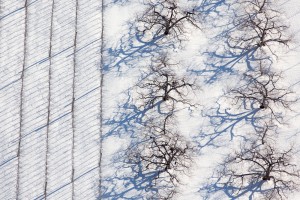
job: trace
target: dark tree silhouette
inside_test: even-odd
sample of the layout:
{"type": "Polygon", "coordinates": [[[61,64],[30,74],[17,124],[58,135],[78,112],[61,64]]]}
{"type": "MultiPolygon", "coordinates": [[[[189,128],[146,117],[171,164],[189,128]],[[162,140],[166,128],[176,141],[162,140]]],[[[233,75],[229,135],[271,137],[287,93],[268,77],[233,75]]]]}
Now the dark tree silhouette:
{"type": "Polygon", "coordinates": [[[273,72],[269,70],[265,70],[260,64],[260,69],[256,71],[250,71],[244,74],[243,81],[240,83],[241,85],[233,89],[231,89],[228,96],[234,99],[234,104],[240,108],[242,107],[255,108],[266,111],[266,110],[270,111],[271,119],[274,119],[279,122],[282,116],[280,112],[277,112],[278,110],[287,109],[291,110],[290,105],[298,100],[294,96],[293,98],[292,91],[286,88],[280,86],[280,82],[283,78],[281,73],[273,72]]]}
{"type": "Polygon", "coordinates": [[[234,20],[235,31],[230,32],[228,39],[228,43],[231,48],[238,49],[247,49],[247,50],[260,48],[265,47],[263,51],[267,48],[272,54],[276,55],[273,49],[278,48],[273,44],[282,44],[287,46],[291,40],[291,36],[287,35],[287,30],[289,27],[286,23],[282,21],[282,15],[279,11],[275,9],[276,5],[275,1],[267,0],[242,0],[244,1],[238,2],[241,12],[234,20]]]}
{"type": "Polygon", "coordinates": [[[176,193],[176,189],[180,181],[179,176],[187,172],[191,164],[191,147],[179,133],[174,130],[175,125],[171,114],[165,117],[162,123],[157,124],[155,123],[150,123],[145,129],[142,134],[142,142],[129,148],[127,156],[128,155],[129,162],[139,167],[144,174],[156,174],[152,177],[151,184],[151,188],[157,188],[156,198],[161,199],[171,199],[176,193]]]}
{"type": "Polygon", "coordinates": [[[175,72],[177,64],[171,64],[169,60],[166,56],[162,56],[154,63],[152,65],[147,73],[146,77],[137,84],[139,99],[143,100],[142,107],[152,107],[156,104],[162,102],[171,102],[171,111],[175,110],[174,109],[175,103],[179,103],[186,104],[190,106],[195,106],[188,97],[188,94],[200,88],[197,85],[195,80],[190,81],[186,77],[182,77],[178,76],[175,72]]]}
{"type": "Polygon", "coordinates": [[[243,146],[242,150],[228,156],[225,160],[218,172],[218,180],[217,185],[222,188],[222,187],[231,188],[228,191],[228,195],[236,198],[245,195],[249,193],[252,198],[255,197],[258,199],[287,199],[288,194],[292,193],[299,188],[300,172],[293,157],[295,152],[292,148],[285,150],[279,150],[276,144],[270,145],[271,144],[259,145],[252,143],[248,148],[243,146]]]}
{"type": "Polygon", "coordinates": [[[186,33],[186,23],[188,23],[195,27],[199,28],[197,24],[197,20],[195,18],[196,15],[193,9],[186,11],[182,9],[179,5],[177,0],[164,0],[160,1],[149,1],[147,4],[147,8],[143,14],[137,19],[139,26],[138,30],[144,35],[149,34],[153,36],[158,36],[162,35],[166,36],[169,35],[177,39],[181,40],[183,35],[186,33]]]}

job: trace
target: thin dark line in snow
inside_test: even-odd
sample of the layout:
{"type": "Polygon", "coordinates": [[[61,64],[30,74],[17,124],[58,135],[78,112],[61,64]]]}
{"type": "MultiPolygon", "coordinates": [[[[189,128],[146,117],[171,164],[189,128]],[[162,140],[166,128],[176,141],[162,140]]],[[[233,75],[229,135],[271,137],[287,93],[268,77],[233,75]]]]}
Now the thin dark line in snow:
{"type": "Polygon", "coordinates": [[[73,54],[73,73],[72,92],[72,99],[71,110],[72,120],[71,124],[72,130],[72,138],[71,157],[72,166],[71,175],[72,199],[75,199],[75,191],[74,184],[75,178],[74,180],[75,174],[75,166],[74,168],[75,162],[74,164],[75,159],[74,155],[75,149],[75,108],[75,83],[76,71],[77,61],[76,57],[77,53],[77,38],[78,18],[78,11],[79,7],[78,0],[76,0],[75,13],[75,29],[73,54]]]}
{"type": "Polygon", "coordinates": [[[104,5],[104,0],[102,0],[101,3],[101,36],[100,63],[100,116],[99,118],[100,122],[99,149],[99,160],[98,164],[99,170],[99,196],[100,200],[102,196],[102,170],[101,165],[102,159],[103,145],[102,147],[103,123],[103,90],[104,74],[103,70],[104,70],[104,46],[104,5]]]}
{"type": "Polygon", "coordinates": [[[26,63],[27,43],[27,31],[28,9],[28,2],[29,1],[25,0],[24,7],[25,7],[24,32],[24,44],[23,48],[24,48],[22,71],[21,76],[21,82],[20,101],[20,113],[19,132],[19,136],[17,154],[17,174],[16,193],[16,200],[20,199],[19,198],[20,175],[20,159],[22,140],[22,136],[23,116],[23,104],[24,84],[24,74],[26,63]]]}
{"type": "MultiPolygon", "coordinates": [[[[35,128],[31,131],[25,134],[23,134],[22,139],[23,139],[35,132],[37,132],[47,127],[47,124],[46,124],[44,125],[43,125],[39,127],[35,128]]],[[[56,118],[49,122],[49,126],[50,125],[60,120],[61,119],[62,119],[72,113],[70,112],[66,112],[68,113],[65,113],[56,118]]],[[[101,87],[99,86],[95,88],[91,90],[90,90],[84,94],[80,96],[77,98],[75,98],[75,103],[78,99],[79,100],[87,95],[91,94],[92,93],[101,87]]],[[[13,140],[12,139],[11,144],[17,143],[16,142],[19,140],[17,139],[13,140]]],[[[65,104],[67,105],[63,107],[66,107],[70,105],[72,105],[72,100],[71,103],[65,104]]]]}
{"type": "MultiPolygon", "coordinates": [[[[85,176],[98,168],[98,166],[94,167],[88,170],[81,174],[73,180],[75,181],[80,179],[84,177],[85,176]]],[[[73,183],[72,182],[68,182],[68,183],[63,184],[65,185],[60,186],[57,188],[48,193],[48,197],[53,194],[64,188],[69,185],[73,183]]],[[[40,200],[44,199],[43,196],[44,195],[41,195],[37,197],[33,200],[40,200]]]]}
{"type": "Polygon", "coordinates": [[[50,35],[49,44],[49,48],[48,57],[49,61],[48,76],[48,97],[47,114],[47,118],[46,127],[47,125],[46,132],[46,144],[45,163],[45,173],[44,192],[44,196],[45,200],[47,199],[48,179],[48,167],[49,159],[48,161],[49,147],[49,134],[50,128],[49,130],[50,124],[51,104],[51,92],[52,64],[52,49],[53,29],[53,24],[54,8],[55,2],[56,1],[52,0],[51,15],[50,35]]]}
{"type": "Polygon", "coordinates": [[[0,163],[0,168],[3,166],[16,158],[18,157],[14,156],[10,158],[5,160],[0,163]]]}
{"type": "MultiPolygon", "coordinates": [[[[36,128],[30,132],[23,135],[21,138],[22,139],[26,138],[26,137],[35,132],[37,132],[41,130],[42,130],[42,129],[47,127],[47,124],[46,124],[42,126],[41,126],[37,128],[36,128]]],[[[65,113],[56,118],[49,123],[50,125],[60,120],[61,119],[62,119],[72,113],[70,112],[66,112],[68,113],[65,113]]],[[[17,138],[15,141],[14,139],[11,143],[13,144],[18,141],[17,138]]]]}
{"type": "Polygon", "coordinates": [[[286,0],[286,1],[281,3],[279,6],[282,6],[292,0],[286,0]]]}
{"type": "MultiPolygon", "coordinates": [[[[34,66],[41,64],[47,61],[49,59],[48,57],[43,59],[39,61],[38,61],[31,65],[30,65],[23,70],[25,71],[33,67],[34,66]]],[[[20,79],[21,78],[17,78],[17,79],[1,87],[0,86],[0,90],[2,90],[11,85],[19,81],[20,79]]],[[[71,48],[73,47],[71,46],[57,53],[53,54],[51,58],[53,58],[66,51],[70,49],[71,48]]],[[[21,71],[19,72],[17,73],[20,74],[23,72],[21,71]]]]}
{"type": "Polygon", "coordinates": [[[32,2],[23,7],[21,7],[5,15],[1,16],[0,17],[0,21],[7,17],[16,13],[23,10],[24,9],[28,9],[25,7],[28,7],[38,1],[39,0],[36,0],[32,2]]]}
{"type": "MultiPolygon", "coordinates": [[[[52,57],[48,58],[50,57],[43,58],[43,59],[36,62],[30,65],[23,70],[25,71],[32,68],[32,67],[42,64],[51,58],[51,59],[70,49],[74,46],[70,46],[70,47],[65,48],[67,49],[61,50],[61,51],[57,53],[53,53],[52,57]]],[[[19,78],[15,79],[15,80],[8,83],[1,87],[0,86],[0,90],[2,90],[15,83],[19,81],[21,79],[19,78]]],[[[93,41],[78,49],[77,52],[81,51],[82,50],[91,45],[100,40],[101,39],[97,39],[93,41]]],[[[68,57],[73,55],[75,53],[70,53],[72,54],[66,55],[66,58],[68,58],[68,57]]],[[[23,72],[21,71],[19,72],[17,72],[21,74],[23,72]]]]}
{"type": "Polygon", "coordinates": [[[80,52],[80,51],[85,49],[85,48],[98,41],[102,39],[100,38],[95,40],[94,40],[91,42],[82,47],[77,49],[76,52],[73,52],[65,57],[69,57],[74,55],[74,53],[76,53],[80,52]]]}

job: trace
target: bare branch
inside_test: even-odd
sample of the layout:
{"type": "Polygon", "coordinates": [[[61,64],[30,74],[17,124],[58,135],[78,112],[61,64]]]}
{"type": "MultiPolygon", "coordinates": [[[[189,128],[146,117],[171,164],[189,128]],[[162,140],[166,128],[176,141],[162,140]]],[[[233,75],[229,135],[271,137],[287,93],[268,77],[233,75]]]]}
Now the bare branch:
{"type": "Polygon", "coordinates": [[[150,187],[158,188],[157,197],[155,198],[164,199],[170,199],[175,195],[177,186],[180,182],[179,175],[186,173],[190,166],[192,160],[190,155],[192,148],[174,128],[176,125],[172,115],[167,115],[162,121],[161,123],[150,123],[141,134],[142,134],[142,141],[128,149],[128,158],[130,162],[138,167],[142,169],[140,173],[147,174],[156,174],[151,181],[153,185],[150,187]]]}
{"type": "Polygon", "coordinates": [[[256,71],[253,71],[245,73],[243,78],[244,84],[241,81],[241,86],[231,89],[228,96],[229,97],[234,99],[235,103],[239,108],[244,107],[259,109],[264,112],[269,111],[271,119],[275,119],[277,122],[282,123],[281,117],[282,119],[281,113],[276,111],[282,109],[286,109],[291,110],[290,105],[298,100],[292,96],[292,91],[287,88],[280,87],[279,85],[282,78],[283,78],[281,73],[273,72],[264,69],[262,65],[260,65],[260,69],[256,71]]]}
{"type": "Polygon", "coordinates": [[[164,1],[155,2],[149,1],[147,10],[137,19],[139,26],[138,31],[142,33],[143,35],[148,34],[152,35],[154,37],[163,35],[164,36],[170,36],[179,40],[180,41],[182,40],[182,36],[185,34],[186,24],[187,23],[197,28],[199,28],[196,22],[194,9],[189,10],[191,11],[186,11],[181,8],[176,0],[162,0],[164,1]]]}
{"type": "Polygon", "coordinates": [[[175,103],[180,103],[185,104],[189,106],[196,106],[196,104],[191,103],[191,99],[188,99],[188,94],[200,88],[197,85],[195,80],[190,81],[185,77],[181,77],[176,75],[175,71],[177,64],[171,64],[169,60],[166,56],[162,56],[152,65],[147,73],[146,78],[140,81],[137,85],[139,98],[143,101],[142,106],[146,108],[153,107],[158,104],[165,103],[163,102],[170,103],[170,111],[173,112],[175,107],[175,103]]]}
{"type": "Polygon", "coordinates": [[[233,154],[229,155],[225,160],[218,172],[219,179],[217,184],[221,187],[230,187],[231,189],[229,193],[232,197],[239,197],[250,193],[250,195],[260,199],[287,199],[287,194],[296,190],[299,186],[300,171],[299,170],[293,159],[294,152],[292,147],[283,151],[278,149],[272,145],[268,144],[262,145],[257,145],[253,142],[249,147],[233,154]]]}
{"type": "Polygon", "coordinates": [[[257,0],[253,1],[245,0],[238,3],[240,6],[241,14],[234,21],[235,27],[236,25],[235,31],[231,32],[228,36],[228,44],[231,48],[240,49],[259,49],[263,51],[269,50],[272,54],[276,56],[274,49],[277,48],[274,44],[281,44],[287,46],[291,40],[291,36],[287,35],[287,29],[290,27],[283,22],[282,21],[282,15],[279,11],[274,8],[276,6],[274,1],[266,0],[257,0]]]}

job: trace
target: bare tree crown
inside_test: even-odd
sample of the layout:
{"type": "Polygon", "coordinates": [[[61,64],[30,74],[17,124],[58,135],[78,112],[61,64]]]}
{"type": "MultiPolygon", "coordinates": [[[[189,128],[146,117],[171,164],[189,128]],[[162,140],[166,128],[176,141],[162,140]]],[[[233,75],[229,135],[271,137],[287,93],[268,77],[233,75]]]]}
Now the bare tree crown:
{"type": "Polygon", "coordinates": [[[258,145],[252,144],[251,146],[227,157],[219,172],[220,180],[220,185],[225,184],[232,187],[232,196],[238,196],[242,193],[250,192],[254,190],[261,199],[287,199],[287,192],[291,192],[298,188],[300,179],[299,169],[294,160],[294,152],[293,148],[283,151],[279,150],[273,145],[266,144],[264,145],[258,145]]]}
{"type": "Polygon", "coordinates": [[[243,10],[239,17],[234,21],[237,31],[229,33],[228,43],[230,47],[238,49],[247,49],[247,50],[260,48],[265,47],[273,54],[275,55],[274,50],[274,44],[280,44],[287,45],[291,40],[291,36],[288,35],[286,31],[289,27],[282,20],[281,13],[275,9],[274,1],[266,0],[254,0],[252,1],[246,0],[241,3],[242,10],[243,10]]]}
{"type": "Polygon", "coordinates": [[[175,72],[176,69],[175,64],[171,64],[169,60],[165,55],[157,60],[151,67],[146,78],[140,81],[137,85],[138,89],[139,99],[141,99],[145,102],[143,103],[145,107],[153,107],[156,103],[163,102],[171,102],[173,110],[175,103],[181,103],[190,105],[191,106],[195,106],[190,101],[187,96],[191,92],[199,88],[196,84],[195,80],[191,81],[184,77],[177,76],[175,72]]]}
{"type": "Polygon", "coordinates": [[[178,39],[186,32],[185,29],[186,28],[185,23],[188,23],[198,28],[198,26],[195,17],[195,13],[193,9],[189,11],[185,11],[181,8],[176,0],[165,0],[156,2],[149,1],[147,10],[138,19],[140,26],[138,30],[144,34],[149,33],[147,32],[153,33],[154,36],[165,35],[165,36],[170,35],[178,39]]]}
{"type": "Polygon", "coordinates": [[[191,147],[179,133],[174,130],[175,125],[171,115],[167,115],[161,124],[151,123],[146,126],[142,133],[142,142],[141,142],[129,150],[128,156],[132,163],[136,163],[143,173],[154,173],[155,175],[152,181],[152,186],[159,188],[158,193],[159,198],[164,199],[170,199],[176,192],[176,187],[180,184],[179,175],[186,172],[191,164],[191,147]]]}
{"type": "Polygon", "coordinates": [[[273,72],[264,69],[260,65],[260,69],[256,71],[250,71],[244,74],[244,82],[241,81],[242,85],[230,90],[229,96],[235,100],[235,104],[241,107],[245,107],[249,106],[251,108],[255,107],[262,110],[266,109],[271,112],[271,117],[277,120],[281,117],[276,113],[276,109],[290,109],[291,104],[298,100],[292,96],[292,91],[287,88],[281,87],[279,81],[281,81],[282,77],[281,73],[273,72]]]}

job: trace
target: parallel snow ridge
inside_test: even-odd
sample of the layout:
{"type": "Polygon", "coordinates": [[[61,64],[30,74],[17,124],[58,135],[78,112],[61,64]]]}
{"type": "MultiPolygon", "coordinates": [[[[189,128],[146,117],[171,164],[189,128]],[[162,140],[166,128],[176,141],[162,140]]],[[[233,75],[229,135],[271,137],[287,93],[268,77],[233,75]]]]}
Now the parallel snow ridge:
{"type": "MultiPolygon", "coordinates": [[[[168,45],[157,46],[149,43],[137,40],[135,29],[127,21],[134,22],[135,15],[143,10],[143,0],[107,0],[105,10],[105,33],[107,37],[105,57],[105,61],[101,60],[103,21],[102,4],[104,0],[0,0],[0,175],[0,200],[17,199],[51,199],[55,200],[82,199],[100,199],[100,181],[102,181],[102,199],[146,199],[143,189],[144,180],[136,179],[122,164],[117,152],[127,147],[132,132],[125,125],[134,123],[134,117],[127,118],[126,112],[135,117],[134,108],[131,104],[131,96],[124,92],[136,82],[142,70],[140,66],[148,67],[150,57],[162,50],[168,51],[168,45]],[[102,99],[101,71],[104,67],[106,71],[105,78],[104,121],[101,117],[102,99]],[[100,157],[102,122],[105,127],[103,142],[104,149],[102,164],[103,180],[101,180],[100,157]],[[101,66],[101,61],[108,66],[101,66]]],[[[299,63],[299,19],[300,7],[299,0],[282,0],[282,10],[291,26],[295,41],[289,50],[276,61],[276,67],[283,70],[292,88],[299,97],[299,63]]],[[[216,163],[228,149],[208,149],[196,158],[195,165],[179,190],[178,199],[203,199],[199,192],[200,185],[211,175],[216,163]]],[[[170,53],[183,63],[188,62],[193,67],[205,68],[203,52],[209,49],[205,31],[200,36],[195,33],[184,50],[170,48],[170,53]]],[[[215,105],[214,98],[219,96],[226,82],[222,77],[216,85],[203,85],[201,93],[202,103],[207,109],[215,105]]],[[[188,128],[193,129],[192,134],[197,135],[203,127],[200,123],[207,124],[199,112],[192,118],[180,116],[180,128],[185,130],[187,136],[191,138],[188,128]]],[[[297,113],[289,117],[289,125],[285,131],[297,135],[289,140],[299,140],[299,102],[294,109],[297,113]]],[[[199,1],[200,2],[214,3],[229,2],[221,0],[199,1]]],[[[224,195],[215,194],[217,199],[227,199],[224,195]]],[[[209,133],[214,129],[209,127],[209,133]]],[[[228,142],[225,135],[224,142],[228,142]]],[[[234,146],[238,143],[229,143],[234,146]]]]}
{"type": "Polygon", "coordinates": [[[101,17],[101,1],[93,0],[87,2],[78,0],[77,14],[77,38],[75,43],[76,1],[49,1],[34,0],[30,1],[1,1],[0,6],[0,109],[1,116],[0,127],[1,136],[0,145],[0,199],[34,199],[45,199],[45,193],[48,199],[72,199],[72,184],[75,199],[96,199],[99,195],[99,172],[100,122],[99,118],[100,106],[100,75],[101,17]],[[75,79],[74,96],[74,107],[72,115],[73,79],[75,79]],[[52,9],[53,11],[53,25],[51,31],[51,23],[52,9]],[[52,44],[51,51],[51,57],[49,57],[50,44],[52,44]],[[72,130],[72,120],[76,126],[72,130]],[[74,170],[73,183],[72,182],[72,170],[74,170]],[[23,81],[21,78],[24,64],[23,81]],[[49,124],[47,125],[48,112],[49,114],[49,124]],[[20,143],[19,157],[17,151],[20,143]],[[51,73],[51,80],[49,74],[49,68],[51,73]],[[50,94],[50,105],[48,100],[50,94]],[[22,109],[19,108],[22,102],[22,109]],[[21,88],[23,84],[23,93],[21,88]],[[48,166],[45,166],[47,160],[48,166]]]}

